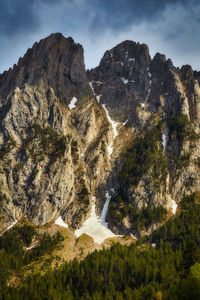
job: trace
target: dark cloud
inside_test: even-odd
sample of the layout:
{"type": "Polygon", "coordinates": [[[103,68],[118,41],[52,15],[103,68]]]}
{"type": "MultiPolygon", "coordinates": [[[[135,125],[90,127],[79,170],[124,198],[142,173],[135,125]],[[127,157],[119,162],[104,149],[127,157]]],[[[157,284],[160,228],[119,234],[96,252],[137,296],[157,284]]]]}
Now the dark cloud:
{"type": "MultiPolygon", "coordinates": [[[[0,19],[0,33],[3,34],[15,35],[21,32],[33,32],[39,28],[40,24],[39,13],[42,5],[46,5],[47,9],[51,6],[60,6],[60,9],[66,10],[66,16],[68,12],[65,4],[69,3],[74,6],[74,10],[79,10],[80,6],[84,5],[85,9],[83,10],[86,18],[88,13],[92,12],[93,17],[92,17],[90,26],[92,31],[101,31],[104,27],[108,27],[114,30],[121,30],[125,27],[142,20],[147,19],[155,18],[159,12],[165,9],[166,5],[177,3],[189,3],[197,0],[192,0],[188,1],[184,0],[180,1],[176,0],[132,0],[82,0],[83,4],[79,1],[75,0],[33,0],[1,0],[0,19]]],[[[75,16],[76,12],[74,12],[75,16]]]]}
{"type": "Polygon", "coordinates": [[[143,0],[117,0],[96,0],[92,1],[88,1],[89,9],[93,10],[94,14],[93,19],[91,24],[91,28],[98,30],[102,30],[102,27],[109,27],[115,31],[124,30],[124,28],[133,24],[147,20],[151,20],[157,18],[162,11],[170,4],[181,4],[186,5],[190,2],[195,2],[196,0],[143,0]]]}
{"type": "Polygon", "coordinates": [[[38,13],[42,4],[47,5],[58,5],[65,0],[61,0],[19,0],[0,0],[0,35],[16,35],[19,33],[33,32],[40,27],[40,19],[38,13]]]}
{"type": "Polygon", "coordinates": [[[86,58],[88,66],[97,64],[104,51],[125,39],[130,39],[149,44],[150,48],[179,57],[178,63],[189,57],[194,61],[194,57],[191,53],[195,53],[195,65],[198,60],[197,48],[199,50],[200,40],[198,29],[200,24],[200,5],[199,0],[0,0],[0,72],[6,69],[16,62],[36,40],[38,41],[53,32],[61,32],[67,36],[73,36],[77,42],[82,43],[86,50],[86,58]]]}
{"type": "Polygon", "coordinates": [[[18,0],[13,1],[9,0],[5,1],[1,1],[0,18],[0,31],[1,35],[7,35],[18,34],[18,32],[23,31],[31,31],[38,26],[38,21],[37,16],[34,12],[34,1],[18,0]]]}

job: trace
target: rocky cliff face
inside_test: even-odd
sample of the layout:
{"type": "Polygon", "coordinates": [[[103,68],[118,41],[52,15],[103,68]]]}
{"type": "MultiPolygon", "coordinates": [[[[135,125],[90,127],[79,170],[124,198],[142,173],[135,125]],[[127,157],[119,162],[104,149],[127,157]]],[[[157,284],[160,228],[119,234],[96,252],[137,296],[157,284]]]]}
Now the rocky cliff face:
{"type": "MultiPolygon", "coordinates": [[[[123,150],[120,159],[115,160],[111,178],[115,178],[115,194],[111,201],[108,217],[114,231],[126,233],[131,231],[136,232],[130,212],[127,212],[127,206],[132,206],[139,210],[151,205],[156,206],[162,205],[170,211],[174,201],[179,202],[183,196],[199,190],[199,133],[199,107],[200,103],[199,74],[195,72],[187,65],[180,68],[175,68],[170,60],[166,60],[165,56],[157,53],[153,59],[150,58],[147,46],[134,43],[130,41],[126,41],[106,52],[98,67],[88,72],[88,76],[95,93],[99,96],[100,103],[105,104],[114,121],[124,122],[127,132],[125,136],[121,136],[121,141],[126,140],[128,151],[123,150]]],[[[156,227],[147,226],[146,232],[156,227]]]]}
{"type": "Polygon", "coordinates": [[[107,151],[107,145],[110,141],[112,136],[112,129],[106,117],[105,111],[97,102],[93,95],[87,80],[85,71],[82,47],[74,42],[71,38],[67,39],[59,34],[54,34],[35,45],[25,55],[13,69],[1,75],[0,80],[1,130],[0,137],[1,151],[0,149],[1,165],[0,187],[1,193],[1,220],[3,229],[23,215],[36,224],[45,224],[61,214],[65,220],[73,226],[77,226],[86,216],[90,207],[91,196],[99,184],[103,184],[109,170],[109,161],[107,151]]]}
{"type": "MultiPolygon", "coordinates": [[[[192,70],[190,66],[184,66],[180,69],[173,66],[172,62],[159,53],[151,60],[147,46],[126,41],[105,53],[98,67],[86,72],[84,62],[82,45],[77,44],[70,38],[65,38],[60,34],[53,34],[34,45],[14,67],[0,76],[0,213],[1,230],[3,230],[23,215],[36,224],[44,224],[53,220],[60,215],[74,228],[80,225],[87,216],[90,210],[92,196],[97,195],[97,209],[100,211],[105,200],[105,191],[113,195],[109,207],[108,216],[109,224],[115,232],[129,233],[136,232],[130,211],[133,207],[140,210],[148,206],[157,207],[161,205],[170,210],[172,206],[172,200],[178,202],[186,194],[198,191],[200,180],[199,175],[200,159],[199,144],[200,102],[199,73],[192,70]]],[[[156,227],[151,224],[145,228],[146,232],[156,227]]]]}

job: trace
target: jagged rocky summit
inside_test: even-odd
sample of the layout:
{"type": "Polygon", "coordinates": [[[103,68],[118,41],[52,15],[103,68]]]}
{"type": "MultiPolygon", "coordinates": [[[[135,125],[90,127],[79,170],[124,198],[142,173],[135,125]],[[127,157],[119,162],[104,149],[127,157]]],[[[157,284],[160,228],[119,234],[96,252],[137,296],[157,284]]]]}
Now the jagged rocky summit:
{"type": "MultiPolygon", "coordinates": [[[[140,230],[135,228],[132,210],[140,211],[148,207],[164,207],[170,212],[175,202],[179,202],[183,196],[199,191],[200,149],[199,145],[200,103],[200,74],[187,65],[180,69],[173,66],[172,60],[166,60],[165,56],[158,53],[151,59],[147,45],[125,41],[105,53],[98,67],[91,70],[85,70],[82,46],[74,42],[72,38],[65,38],[58,32],[34,44],[12,69],[0,75],[0,227],[2,231],[23,216],[35,224],[45,224],[54,220],[60,216],[74,229],[79,227],[90,214],[92,199],[96,198],[96,210],[99,215],[106,200],[108,211],[105,218],[115,233],[132,233],[139,234],[140,230]]],[[[144,225],[147,234],[159,226],[158,221],[144,225]]]]}

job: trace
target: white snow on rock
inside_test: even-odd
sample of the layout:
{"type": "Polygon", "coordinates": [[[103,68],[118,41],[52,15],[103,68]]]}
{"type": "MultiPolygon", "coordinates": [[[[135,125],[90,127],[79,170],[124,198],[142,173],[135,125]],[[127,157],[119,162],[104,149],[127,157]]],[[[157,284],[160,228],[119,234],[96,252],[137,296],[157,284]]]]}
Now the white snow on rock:
{"type": "Polygon", "coordinates": [[[121,79],[124,83],[125,84],[126,84],[130,81],[124,78],[122,76],[121,79]]]}
{"type": "Polygon", "coordinates": [[[147,68],[148,74],[150,79],[149,80],[149,84],[150,88],[149,89],[144,103],[141,104],[143,108],[145,107],[149,97],[151,90],[152,81],[151,78],[152,76],[149,70],[149,68],[147,68]]]}
{"type": "Polygon", "coordinates": [[[170,200],[172,201],[172,214],[175,215],[176,213],[177,208],[177,204],[174,200],[170,200]]]}
{"type": "Polygon", "coordinates": [[[118,62],[120,61],[116,62],[117,63],[122,65],[123,67],[124,63],[122,62],[118,62]]]}
{"type": "MultiPolygon", "coordinates": [[[[89,84],[92,90],[94,95],[99,103],[101,96],[102,95],[96,95],[95,91],[94,90],[93,84],[94,80],[93,82],[89,82],[89,84]]],[[[94,83],[100,84],[103,84],[103,82],[98,81],[94,83]]]]}
{"type": "Polygon", "coordinates": [[[118,134],[117,129],[118,123],[112,120],[107,109],[106,108],[104,103],[103,105],[102,105],[106,113],[107,117],[109,121],[112,126],[114,134],[114,137],[115,139],[118,134]]]}
{"type": "MultiPolygon", "coordinates": [[[[118,134],[117,129],[118,123],[112,120],[107,109],[106,108],[105,104],[102,104],[103,107],[106,113],[108,119],[113,129],[114,134],[114,138],[113,139],[108,147],[108,153],[110,157],[113,151],[113,142],[116,137],[118,134]]],[[[96,95],[93,87],[93,82],[89,82],[89,84],[92,90],[94,95],[96,98],[99,103],[100,101],[100,99],[102,95],[96,95]]],[[[96,83],[103,84],[102,82],[98,82],[96,83]]]]}
{"type": "Polygon", "coordinates": [[[76,107],[76,105],[75,105],[77,101],[78,101],[76,97],[73,97],[71,101],[68,106],[70,110],[76,107]]]}
{"type": "Polygon", "coordinates": [[[162,136],[162,140],[163,152],[165,152],[166,146],[166,136],[163,132],[162,136]]]}
{"type": "Polygon", "coordinates": [[[114,137],[109,146],[108,147],[108,153],[110,157],[113,151],[113,142],[114,140],[118,134],[117,129],[118,123],[112,120],[107,109],[106,110],[105,104],[102,104],[103,107],[106,113],[108,119],[113,129],[114,137]]]}
{"type": "MultiPolygon", "coordinates": [[[[92,206],[92,210],[89,218],[85,221],[80,229],[75,230],[75,232],[74,232],[77,238],[81,236],[81,235],[85,233],[86,234],[93,238],[95,242],[99,244],[103,243],[104,240],[108,238],[114,237],[116,236],[114,233],[101,223],[101,219],[96,215],[95,208],[95,204],[93,201],[92,206]]],[[[107,209],[104,209],[104,213],[105,211],[107,209]]],[[[93,196],[93,200],[95,199],[93,196]]]]}
{"type": "Polygon", "coordinates": [[[137,81],[133,80],[129,80],[122,77],[121,76],[121,80],[125,83],[123,84],[131,83],[129,82],[135,83],[137,81]]]}
{"type": "Polygon", "coordinates": [[[132,238],[137,240],[137,239],[131,232],[130,235],[132,238]]]}
{"type": "Polygon", "coordinates": [[[111,197],[108,192],[107,190],[105,196],[106,197],[106,201],[103,208],[101,214],[100,221],[107,229],[108,227],[108,223],[105,221],[108,209],[109,204],[111,199],[111,197]]]}
{"type": "Polygon", "coordinates": [[[93,86],[93,82],[89,82],[89,84],[92,90],[94,95],[96,96],[93,86]]]}
{"type": "Polygon", "coordinates": [[[100,99],[102,95],[97,95],[99,96],[96,96],[97,101],[100,102],[100,99]]]}
{"type": "Polygon", "coordinates": [[[129,58],[128,61],[132,61],[135,62],[135,58],[129,58]]]}
{"type": "Polygon", "coordinates": [[[60,217],[56,219],[55,224],[60,226],[63,227],[67,228],[68,230],[68,225],[64,222],[61,216],[60,217]]]}
{"type": "Polygon", "coordinates": [[[34,248],[35,246],[34,244],[33,246],[26,248],[26,250],[30,250],[34,248]]]}
{"type": "Polygon", "coordinates": [[[0,235],[1,236],[7,231],[13,227],[18,221],[19,220],[17,220],[13,222],[7,229],[3,231],[0,235]]]}
{"type": "Polygon", "coordinates": [[[26,248],[26,250],[30,250],[36,247],[39,242],[40,241],[35,241],[32,245],[32,246],[26,248]]]}

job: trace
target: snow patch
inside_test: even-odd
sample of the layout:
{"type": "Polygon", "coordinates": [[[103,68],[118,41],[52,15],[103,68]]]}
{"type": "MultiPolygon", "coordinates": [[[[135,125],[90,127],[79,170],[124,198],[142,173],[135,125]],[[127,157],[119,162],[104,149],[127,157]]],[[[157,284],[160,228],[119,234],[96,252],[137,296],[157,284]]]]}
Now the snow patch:
{"type": "Polygon", "coordinates": [[[97,101],[100,102],[100,99],[102,95],[97,95],[99,96],[96,96],[97,101]]]}
{"type": "Polygon", "coordinates": [[[61,216],[57,219],[56,218],[55,224],[60,226],[63,227],[67,228],[68,230],[68,225],[64,222],[61,216]]]}
{"type": "Polygon", "coordinates": [[[89,82],[89,84],[92,90],[94,95],[96,96],[93,86],[93,82],[89,82]]]}
{"type": "Polygon", "coordinates": [[[68,106],[70,110],[76,107],[76,105],[75,105],[77,101],[78,101],[76,97],[73,97],[69,105],[68,106]]]}
{"type": "Polygon", "coordinates": [[[124,83],[125,84],[126,84],[130,81],[124,78],[122,76],[121,79],[124,83]]]}
{"type": "Polygon", "coordinates": [[[156,248],[154,247],[156,247],[156,243],[152,243],[152,247],[156,248]]]}
{"type": "Polygon", "coordinates": [[[130,235],[132,238],[137,240],[137,239],[131,232],[130,235]]]}
{"type": "Polygon", "coordinates": [[[105,221],[108,209],[109,204],[111,199],[111,197],[108,192],[107,190],[105,196],[106,197],[106,201],[103,208],[101,214],[100,221],[107,229],[108,227],[108,223],[105,221]]]}
{"type": "Polygon", "coordinates": [[[122,62],[118,62],[120,61],[116,62],[117,63],[122,65],[123,67],[124,63],[122,62]]]}
{"type": "Polygon", "coordinates": [[[13,222],[7,229],[3,231],[0,235],[1,236],[7,231],[13,227],[18,221],[19,220],[17,220],[13,222]]]}
{"type": "Polygon", "coordinates": [[[132,61],[135,62],[135,58],[129,58],[128,61],[132,61]]]}
{"type": "Polygon", "coordinates": [[[166,134],[163,133],[162,136],[162,140],[163,152],[165,152],[166,146],[166,134]]]}
{"type": "MultiPolygon", "coordinates": [[[[92,203],[92,210],[89,218],[85,221],[80,229],[75,230],[75,234],[77,238],[84,234],[84,233],[92,237],[96,243],[100,244],[103,243],[104,240],[108,238],[115,237],[116,235],[104,225],[102,223],[101,219],[96,215],[95,208],[95,203],[92,203]]],[[[104,209],[104,214],[106,210],[107,209],[104,209]]],[[[95,198],[96,197],[93,197],[93,201],[95,198]]]]}
{"type": "Polygon", "coordinates": [[[30,250],[34,248],[35,248],[39,241],[35,241],[32,245],[31,247],[27,247],[26,250],[30,250]]]}
{"type": "Polygon", "coordinates": [[[102,104],[103,107],[106,113],[108,119],[112,127],[114,135],[114,137],[109,146],[108,147],[108,153],[110,157],[113,151],[113,144],[114,140],[118,134],[117,129],[118,123],[112,120],[107,109],[106,110],[105,104],[102,104]]]}
{"type": "Polygon", "coordinates": [[[172,214],[175,215],[176,213],[177,207],[177,203],[173,200],[171,200],[172,204],[172,214]]]}
{"type": "Polygon", "coordinates": [[[26,250],[30,250],[34,248],[35,246],[34,244],[33,246],[26,248],[26,250]]]}
{"type": "Polygon", "coordinates": [[[151,81],[152,76],[149,70],[149,68],[147,68],[148,73],[149,77],[149,84],[150,88],[149,89],[144,103],[142,103],[142,107],[144,108],[145,107],[149,97],[151,91],[152,79],[151,81]]]}
{"type": "Polygon", "coordinates": [[[124,127],[128,121],[128,118],[123,124],[124,127]]]}
{"type": "MultiPolygon", "coordinates": [[[[99,103],[101,96],[102,95],[96,95],[95,91],[94,90],[93,84],[94,80],[93,82],[89,82],[89,84],[92,90],[94,95],[99,103]]],[[[104,84],[102,82],[98,81],[94,83],[100,84],[104,84]]]]}

